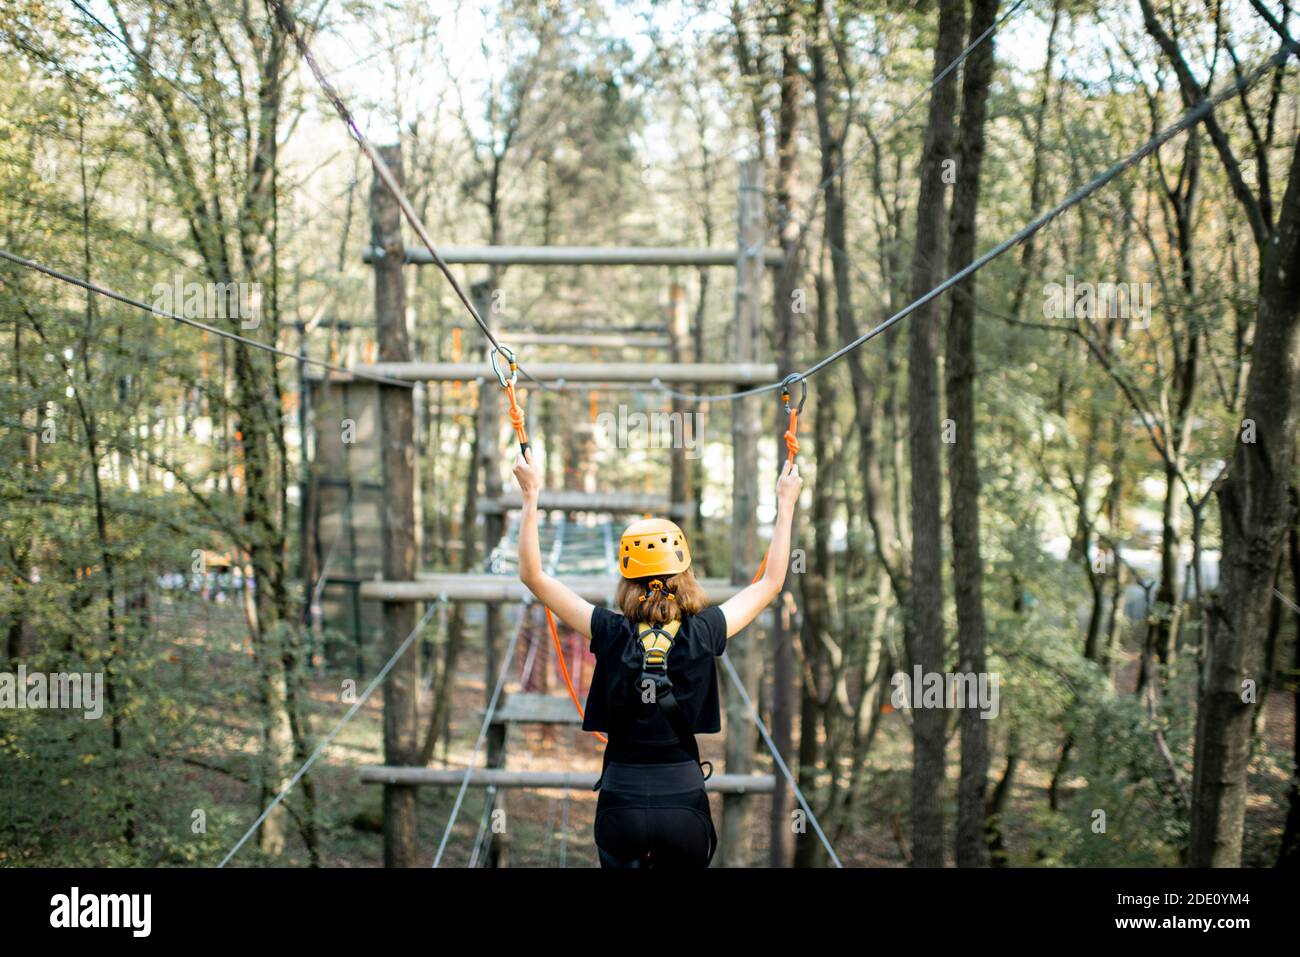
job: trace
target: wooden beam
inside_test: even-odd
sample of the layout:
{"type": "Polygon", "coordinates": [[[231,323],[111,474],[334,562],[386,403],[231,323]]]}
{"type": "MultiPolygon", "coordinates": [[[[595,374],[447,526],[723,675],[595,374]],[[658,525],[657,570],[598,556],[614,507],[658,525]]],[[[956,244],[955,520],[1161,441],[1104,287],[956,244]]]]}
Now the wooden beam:
{"type": "MultiPolygon", "coordinates": [[[[621,362],[524,362],[523,365],[532,376],[549,383],[561,379],[571,383],[648,383],[655,379],[668,383],[711,383],[733,385],[765,384],[776,380],[777,364],[755,362],[686,364],[621,362]]],[[[486,361],[478,362],[382,362],[359,367],[366,371],[408,381],[467,381],[492,376],[486,361]]],[[[509,336],[502,336],[503,344],[510,346],[509,336]]],[[[526,386],[528,381],[521,377],[520,384],[526,386]]]]}
{"type": "MultiPolygon", "coordinates": [[[[519,579],[511,575],[498,575],[482,573],[419,573],[414,581],[395,581],[375,580],[362,583],[360,593],[362,600],[394,602],[435,602],[445,595],[448,601],[462,601],[508,603],[522,602],[530,593],[519,579]]],[[[564,583],[588,601],[603,604],[612,600],[618,581],[613,575],[597,576],[562,576],[564,583]]],[[[739,591],[744,585],[734,585],[723,579],[704,578],[700,582],[711,605],[721,603],[739,591]]]]}
{"type": "Polygon", "coordinates": [[[662,349],[670,347],[670,339],[666,336],[618,334],[614,333],[586,334],[570,333],[511,332],[509,345],[515,347],[528,345],[537,346],[559,346],[579,348],[612,348],[662,349]]]}
{"type": "MultiPolygon", "coordinates": [[[[606,313],[590,309],[582,311],[586,301],[580,300],[571,304],[559,302],[553,304],[557,312],[571,319],[576,315],[596,315],[596,319],[589,321],[545,321],[545,329],[531,328],[520,331],[530,334],[554,334],[591,335],[607,334],[630,335],[642,334],[664,336],[667,329],[660,323],[635,323],[626,325],[611,320],[606,313]]],[[[477,332],[477,326],[471,322],[463,320],[456,325],[447,328],[461,328],[463,332],[477,332]]]]}
{"type": "MultiPolygon", "coordinates": [[[[666,497],[633,493],[599,492],[592,493],[558,489],[541,491],[538,509],[624,514],[647,513],[661,516],[680,517],[693,513],[694,502],[671,503],[666,497]]],[[[485,514],[498,514],[503,511],[516,510],[522,508],[522,499],[518,490],[511,490],[494,499],[486,499],[478,501],[478,512],[485,514]]]]}
{"type": "MultiPolygon", "coordinates": [[[[339,372],[308,366],[303,377],[313,385],[327,384],[334,385],[345,384],[355,388],[379,385],[368,379],[354,376],[346,372],[339,372]]],[[[647,383],[592,382],[581,384],[581,393],[594,392],[602,396],[615,396],[626,395],[630,388],[645,388],[647,383]]],[[[445,415],[475,414],[477,406],[456,405],[442,407],[445,415]]],[[[485,380],[496,383],[485,364],[480,366],[477,374],[466,379],[440,381],[466,381],[485,380]]],[[[573,429],[594,428],[594,424],[584,420],[566,426],[573,429]]],[[[683,391],[699,391],[692,388],[690,383],[668,383],[683,391]]],[[[530,384],[521,378],[521,388],[530,384]]],[[[569,394],[577,393],[576,387],[569,394]]],[[[530,363],[529,372],[534,367],[530,363]]]]}
{"type": "MultiPolygon", "coordinates": [[[[516,246],[494,245],[490,246],[452,246],[438,247],[438,253],[447,264],[570,266],[700,266],[735,267],[742,250],[689,247],[670,247],[516,246]]],[[[405,263],[419,265],[431,265],[434,259],[425,247],[407,246],[405,263]]],[[[766,266],[779,267],[785,259],[780,248],[767,248],[762,255],[766,266]]],[[[383,252],[370,245],[363,253],[364,262],[371,263],[383,256],[383,252]]]]}
{"type": "MultiPolygon", "coordinates": [[[[521,788],[544,790],[568,789],[578,791],[590,791],[598,779],[598,772],[548,771],[532,771],[489,768],[476,768],[470,772],[469,784],[476,787],[521,788]]],[[[460,785],[465,775],[464,770],[389,766],[362,766],[361,772],[362,783],[399,784],[413,786],[453,787],[460,785]]],[[[774,787],[774,777],[768,774],[733,774],[719,773],[711,776],[704,784],[707,791],[734,794],[752,794],[771,793],[774,787]]]]}

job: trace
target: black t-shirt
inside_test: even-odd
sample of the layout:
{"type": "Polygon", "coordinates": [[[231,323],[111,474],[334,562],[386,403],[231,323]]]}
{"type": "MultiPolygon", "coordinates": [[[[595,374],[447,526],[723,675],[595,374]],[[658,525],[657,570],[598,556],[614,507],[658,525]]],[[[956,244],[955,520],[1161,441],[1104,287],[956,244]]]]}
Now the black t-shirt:
{"type": "MultiPolygon", "coordinates": [[[[606,732],[609,737],[608,760],[631,763],[665,763],[690,759],[658,703],[642,701],[638,680],[641,674],[642,652],[635,622],[603,607],[596,607],[592,614],[590,651],[597,657],[582,730],[606,732]]],[[[696,615],[685,615],[668,657],[668,673],[674,696],[695,733],[718,733],[721,729],[717,673],[714,659],[725,651],[727,639],[726,620],[720,608],[712,605],[696,615]]]]}

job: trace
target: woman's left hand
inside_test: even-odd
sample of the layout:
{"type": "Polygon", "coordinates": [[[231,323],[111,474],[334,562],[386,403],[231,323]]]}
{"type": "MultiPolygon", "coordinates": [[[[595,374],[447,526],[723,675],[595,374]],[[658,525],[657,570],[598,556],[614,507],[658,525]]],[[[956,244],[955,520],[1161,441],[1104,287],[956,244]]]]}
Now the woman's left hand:
{"type": "Polygon", "coordinates": [[[792,509],[797,502],[803,483],[798,471],[798,466],[793,462],[787,461],[779,478],[777,488],[778,505],[792,509]]]}
{"type": "Polygon", "coordinates": [[[524,499],[537,499],[541,486],[541,479],[539,471],[531,461],[531,448],[526,454],[526,458],[522,454],[517,460],[513,471],[524,499]]]}

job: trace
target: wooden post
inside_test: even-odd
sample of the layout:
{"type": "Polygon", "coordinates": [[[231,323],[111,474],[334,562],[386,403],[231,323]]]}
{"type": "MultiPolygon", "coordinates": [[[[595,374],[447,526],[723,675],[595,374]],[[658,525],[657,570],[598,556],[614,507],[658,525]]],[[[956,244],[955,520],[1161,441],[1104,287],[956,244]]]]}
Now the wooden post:
{"type": "MultiPolygon", "coordinates": [[[[765,269],[760,247],[765,235],[763,207],[763,170],[759,160],[742,162],[739,188],[737,233],[740,252],[737,262],[735,335],[733,359],[738,362],[753,361],[757,355],[759,318],[765,269]]],[[[748,584],[759,562],[757,531],[757,448],[760,430],[758,398],[753,397],[732,402],[733,486],[730,577],[734,584],[748,584]]],[[[747,867],[751,856],[751,803],[742,795],[725,796],[719,865],[726,867],[747,867]]],[[[756,735],[755,728],[739,695],[730,687],[726,688],[727,731],[725,749],[726,773],[743,774],[751,771],[756,735]]],[[[729,654],[748,691],[754,699],[761,659],[754,646],[756,637],[729,643],[729,654]]]]}
{"type": "MultiPolygon", "coordinates": [[[[499,499],[502,493],[500,435],[501,398],[499,385],[493,377],[488,377],[480,387],[478,415],[480,470],[483,476],[483,496],[489,499],[499,499]]],[[[485,704],[490,703],[501,667],[498,652],[503,626],[503,612],[499,602],[490,601],[486,603],[484,622],[485,704]]],[[[495,265],[490,268],[488,281],[474,284],[472,292],[476,308],[490,329],[495,331],[497,324],[493,306],[500,271],[495,265]]],[[[484,516],[484,566],[503,535],[505,516],[500,512],[484,516]]],[[[489,767],[504,761],[505,736],[493,736],[489,743],[487,758],[489,767]]],[[[494,840],[489,850],[487,867],[503,866],[504,834],[501,840],[494,840]]],[[[505,812],[505,793],[492,793],[495,805],[505,812]]],[[[504,693],[499,701],[504,704],[504,693]]]]}
{"type": "MultiPolygon", "coordinates": [[[[671,405],[674,431],[680,427],[680,434],[675,431],[673,446],[670,453],[670,503],[681,503],[691,500],[689,463],[686,445],[688,441],[693,444],[699,440],[691,428],[694,418],[691,405],[683,400],[674,398],[671,405]]],[[[673,363],[684,364],[689,362],[689,335],[685,287],[681,283],[673,282],[669,290],[668,321],[670,347],[670,359],[673,363]]]]}
{"type": "MultiPolygon", "coordinates": [[[[481,573],[471,574],[449,572],[445,573],[421,573],[415,581],[365,581],[358,583],[362,601],[383,601],[412,603],[434,601],[444,597],[451,603],[472,602],[493,602],[516,604],[526,600],[530,592],[517,576],[481,573]]],[[[608,574],[573,574],[564,576],[565,583],[578,595],[593,603],[603,603],[610,598],[611,581],[608,574]]],[[[710,604],[719,604],[732,597],[743,588],[724,579],[700,577],[699,582],[710,604]]],[[[498,704],[498,711],[506,705],[498,704]]]]}
{"type": "MultiPolygon", "coordinates": [[[[581,436],[575,428],[564,428],[563,490],[579,493],[582,489],[582,475],[584,450],[581,436]]],[[[562,404],[562,420],[572,423],[580,413],[572,395],[562,393],[559,397],[562,404]]]]}
{"type": "Polygon", "coordinates": [[[306,327],[299,325],[298,404],[297,414],[300,450],[299,506],[299,570],[304,595],[302,624],[307,633],[307,648],[306,663],[309,670],[314,667],[318,650],[316,646],[320,628],[313,615],[316,578],[320,571],[316,558],[319,548],[317,537],[318,528],[312,517],[318,514],[313,486],[313,474],[308,437],[310,418],[310,383],[306,376],[306,327]]]}
{"type": "MultiPolygon", "coordinates": [[[[499,499],[502,495],[500,436],[500,388],[494,377],[488,376],[479,388],[478,418],[480,470],[483,476],[483,496],[488,499],[499,499]]],[[[500,666],[497,656],[498,637],[501,631],[502,613],[498,603],[489,602],[486,607],[484,630],[485,704],[491,699],[500,666]]],[[[494,266],[489,281],[475,284],[472,289],[475,305],[488,327],[495,331],[495,317],[491,307],[496,273],[494,266]]],[[[502,537],[505,516],[489,514],[485,516],[484,558],[485,562],[502,537]]]]}
{"type": "MultiPolygon", "coordinates": [[[[493,809],[490,813],[488,825],[489,829],[488,851],[485,866],[490,869],[508,867],[510,835],[508,826],[500,833],[492,834],[491,830],[495,823],[492,819],[498,809],[507,814],[506,802],[507,796],[505,791],[490,785],[485,796],[493,809]]],[[[486,767],[492,769],[505,769],[508,726],[503,722],[493,722],[489,727],[486,744],[486,767]]]]}
{"type": "MultiPolygon", "coordinates": [[[[415,465],[413,390],[396,386],[380,386],[382,465],[385,487],[383,565],[385,575],[405,580],[415,576],[415,524],[414,519],[415,465]]],[[[373,243],[387,254],[375,264],[375,304],[379,353],[385,361],[410,361],[402,270],[404,249],[399,206],[376,175],[372,184],[370,207],[373,243]]],[[[417,717],[419,656],[408,652],[395,666],[384,682],[384,751],[386,764],[413,765],[418,752],[417,717]]],[[[386,868],[416,866],[416,788],[402,785],[384,785],[384,860],[386,868]]],[[[416,625],[416,607],[412,603],[383,602],[383,656],[392,655],[416,625]]],[[[400,146],[382,147],[380,155],[400,184],[403,178],[400,146]]]]}

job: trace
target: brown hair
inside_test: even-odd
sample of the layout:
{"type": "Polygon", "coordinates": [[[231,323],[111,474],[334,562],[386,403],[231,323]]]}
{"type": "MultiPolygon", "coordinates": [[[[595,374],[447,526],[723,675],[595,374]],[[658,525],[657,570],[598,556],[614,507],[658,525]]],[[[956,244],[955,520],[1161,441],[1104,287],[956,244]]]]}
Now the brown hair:
{"type": "Polygon", "coordinates": [[[660,625],[687,615],[697,614],[707,606],[707,600],[703,590],[691,571],[687,570],[672,576],[652,576],[635,579],[620,579],[616,594],[616,602],[623,615],[635,623],[645,622],[655,625],[660,625]],[[664,584],[663,590],[651,592],[648,584],[656,578],[664,584]]]}

